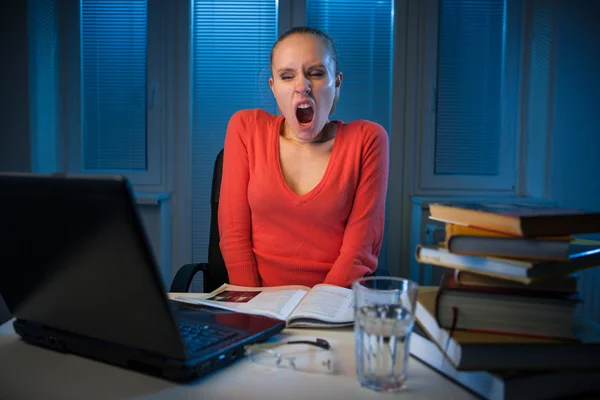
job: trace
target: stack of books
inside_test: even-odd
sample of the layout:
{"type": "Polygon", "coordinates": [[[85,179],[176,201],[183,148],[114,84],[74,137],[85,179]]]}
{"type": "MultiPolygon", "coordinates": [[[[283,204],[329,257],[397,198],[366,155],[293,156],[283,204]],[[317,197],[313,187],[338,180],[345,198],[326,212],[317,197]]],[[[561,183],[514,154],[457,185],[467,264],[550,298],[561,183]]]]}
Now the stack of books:
{"type": "Polygon", "coordinates": [[[430,205],[431,218],[446,223],[446,236],[444,242],[436,245],[419,245],[415,251],[418,262],[448,268],[438,287],[424,288],[419,295],[417,314],[417,335],[411,346],[412,355],[487,398],[548,398],[572,395],[590,390],[600,390],[600,329],[595,323],[577,318],[576,307],[583,300],[577,290],[577,270],[600,266],[600,242],[577,239],[573,235],[600,232],[600,214],[525,204],[446,203],[430,205]]]}

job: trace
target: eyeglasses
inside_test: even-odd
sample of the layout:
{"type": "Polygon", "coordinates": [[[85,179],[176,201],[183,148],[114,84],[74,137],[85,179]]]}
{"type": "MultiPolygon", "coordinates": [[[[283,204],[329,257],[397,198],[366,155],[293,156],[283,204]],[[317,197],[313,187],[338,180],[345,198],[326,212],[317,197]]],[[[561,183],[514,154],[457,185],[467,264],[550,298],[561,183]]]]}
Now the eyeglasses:
{"type": "Polygon", "coordinates": [[[313,340],[296,340],[281,342],[254,344],[246,347],[246,355],[250,356],[251,361],[257,364],[274,367],[306,372],[317,373],[333,373],[334,369],[332,357],[331,346],[327,340],[319,338],[313,340]]]}

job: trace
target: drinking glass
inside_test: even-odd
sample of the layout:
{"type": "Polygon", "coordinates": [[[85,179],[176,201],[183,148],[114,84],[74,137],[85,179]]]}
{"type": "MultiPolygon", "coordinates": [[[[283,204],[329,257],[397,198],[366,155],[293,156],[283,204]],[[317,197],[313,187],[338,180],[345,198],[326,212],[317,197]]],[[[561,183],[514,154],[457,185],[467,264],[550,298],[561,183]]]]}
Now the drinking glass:
{"type": "Polygon", "coordinates": [[[413,329],[418,289],[418,284],[412,281],[400,278],[390,277],[367,277],[356,280],[352,285],[355,304],[355,350],[357,374],[360,385],[378,391],[392,392],[401,390],[405,385],[407,379],[410,335],[413,329]]]}

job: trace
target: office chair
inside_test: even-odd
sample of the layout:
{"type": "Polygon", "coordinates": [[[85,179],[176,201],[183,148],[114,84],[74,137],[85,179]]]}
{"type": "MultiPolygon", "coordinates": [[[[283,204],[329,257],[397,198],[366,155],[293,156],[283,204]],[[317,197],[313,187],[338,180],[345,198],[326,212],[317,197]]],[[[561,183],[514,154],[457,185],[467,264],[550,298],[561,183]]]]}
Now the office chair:
{"type": "MultiPolygon", "coordinates": [[[[221,150],[217,156],[214,166],[211,193],[211,211],[209,241],[208,258],[208,263],[194,263],[186,264],[179,269],[174,278],[170,288],[170,292],[188,292],[192,281],[195,275],[201,272],[203,275],[203,292],[208,293],[214,291],[224,283],[229,283],[228,273],[220,249],[220,239],[218,228],[218,210],[222,172],[223,156],[223,150],[221,150]]],[[[371,275],[378,276],[390,276],[389,272],[385,269],[380,267],[371,275]]]]}
{"type": "Polygon", "coordinates": [[[214,291],[224,283],[229,283],[228,273],[220,250],[218,224],[218,210],[222,172],[223,158],[223,149],[218,154],[215,161],[214,166],[212,181],[210,202],[211,202],[210,230],[209,235],[208,263],[192,263],[183,265],[178,271],[172,281],[170,292],[188,292],[192,281],[195,275],[200,272],[203,274],[203,292],[206,293],[214,291]]]}

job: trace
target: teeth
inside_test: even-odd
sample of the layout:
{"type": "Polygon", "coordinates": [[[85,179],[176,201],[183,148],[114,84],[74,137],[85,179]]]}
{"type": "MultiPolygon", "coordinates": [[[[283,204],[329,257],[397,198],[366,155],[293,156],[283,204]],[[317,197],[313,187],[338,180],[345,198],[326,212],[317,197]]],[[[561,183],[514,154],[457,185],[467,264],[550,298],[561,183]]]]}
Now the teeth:
{"type": "Polygon", "coordinates": [[[298,107],[298,108],[303,109],[309,108],[311,106],[308,104],[300,104],[298,107]]]}

